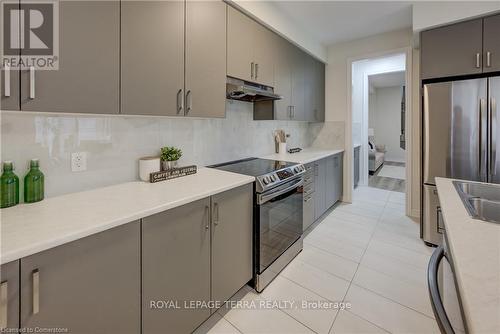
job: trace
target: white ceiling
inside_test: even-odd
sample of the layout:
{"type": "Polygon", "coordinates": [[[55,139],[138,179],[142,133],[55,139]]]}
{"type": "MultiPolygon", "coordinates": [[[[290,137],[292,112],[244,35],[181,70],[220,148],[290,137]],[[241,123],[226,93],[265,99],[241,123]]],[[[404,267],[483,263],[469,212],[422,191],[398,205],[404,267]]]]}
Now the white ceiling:
{"type": "Polygon", "coordinates": [[[390,87],[401,86],[405,84],[405,71],[400,71],[398,72],[393,72],[373,75],[369,76],[369,83],[371,87],[377,88],[390,87]]]}
{"type": "Polygon", "coordinates": [[[322,43],[328,45],[344,41],[356,39],[390,31],[411,27],[412,23],[412,3],[397,1],[273,1],[273,5],[287,16],[300,27],[308,32],[322,43]]]}

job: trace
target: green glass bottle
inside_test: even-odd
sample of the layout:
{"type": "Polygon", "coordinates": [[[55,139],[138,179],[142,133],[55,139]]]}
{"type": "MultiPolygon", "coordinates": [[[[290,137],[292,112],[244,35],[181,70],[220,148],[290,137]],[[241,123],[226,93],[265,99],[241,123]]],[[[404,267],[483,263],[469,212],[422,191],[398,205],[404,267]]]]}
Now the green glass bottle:
{"type": "Polygon", "coordinates": [[[44,199],[44,174],[40,171],[39,167],[39,163],[38,159],[32,159],[30,162],[30,170],[26,175],[24,179],[24,199],[25,203],[32,203],[40,201],[44,199]]]}
{"type": "Polygon", "coordinates": [[[19,179],[17,175],[13,171],[13,165],[11,161],[5,161],[3,165],[3,172],[0,178],[0,208],[5,208],[17,205],[19,202],[19,179]]]}

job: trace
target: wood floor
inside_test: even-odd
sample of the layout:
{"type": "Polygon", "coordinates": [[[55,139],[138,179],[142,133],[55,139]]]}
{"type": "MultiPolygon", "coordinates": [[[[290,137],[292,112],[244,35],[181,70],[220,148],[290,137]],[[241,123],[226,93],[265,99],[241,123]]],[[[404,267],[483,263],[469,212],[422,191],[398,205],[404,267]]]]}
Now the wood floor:
{"type": "MultiPolygon", "coordinates": [[[[394,178],[384,177],[378,176],[378,173],[382,170],[383,164],[373,175],[369,175],[369,181],[368,183],[369,187],[405,193],[405,180],[398,179],[394,178]]],[[[400,166],[404,167],[405,163],[385,161],[384,165],[400,166]]]]}

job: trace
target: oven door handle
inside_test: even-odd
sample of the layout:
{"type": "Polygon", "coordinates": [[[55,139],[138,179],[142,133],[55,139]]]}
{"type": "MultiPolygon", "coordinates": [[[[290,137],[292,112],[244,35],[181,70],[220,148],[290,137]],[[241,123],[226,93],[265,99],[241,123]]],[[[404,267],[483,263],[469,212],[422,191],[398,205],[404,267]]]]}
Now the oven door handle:
{"type": "Polygon", "coordinates": [[[300,179],[292,183],[291,184],[290,186],[285,188],[286,189],[279,189],[271,192],[267,194],[266,193],[258,195],[257,201],[259,205],[263,204],[269,201],[274,198],[286,193],[300,186],[304,183],[302,176],[300,179]]]}

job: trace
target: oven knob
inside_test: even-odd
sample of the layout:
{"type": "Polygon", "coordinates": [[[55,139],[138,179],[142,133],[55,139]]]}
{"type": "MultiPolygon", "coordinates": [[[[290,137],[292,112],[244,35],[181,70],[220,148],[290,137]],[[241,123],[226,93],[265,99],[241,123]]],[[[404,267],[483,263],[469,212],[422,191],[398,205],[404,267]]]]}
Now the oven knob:
{"type": "Polygon", "coordinates": [[[276,180],[276,179],[275,175],[272,175],[270,176],[271,182],[275,182],[276,180]]]}
{"type": "Polygon", "coordinates": [[[263,183],[266,185],[270,183],[270,179],[269,176],[265,176],[263,179],[263,183]]]}
{"type": "Polygon", "coordinates": [[[298,166],[294,168],[294,170],[297,174],[298,173],[301,171],[299,166],[298,166]]]}

